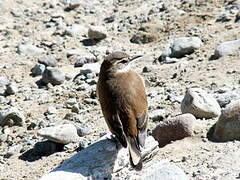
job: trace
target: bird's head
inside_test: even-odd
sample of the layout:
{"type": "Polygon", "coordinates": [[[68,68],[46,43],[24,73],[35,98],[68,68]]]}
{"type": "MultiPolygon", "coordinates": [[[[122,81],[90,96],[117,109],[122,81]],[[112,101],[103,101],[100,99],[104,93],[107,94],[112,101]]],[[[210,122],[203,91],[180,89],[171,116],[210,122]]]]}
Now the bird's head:
{"type": "Polygon", "coordinates": [[[131,62],[135,59],[141,56],[134,56],[132,57],[127,54],[127,53],[119,51],[115,51],[117,52],[114,52],[105,57],[105,58],[102,64],[101,69],[102,70],[106,72],[114,73],[123,72],[127,72],[130,68],[130,62],[131,62]]]}

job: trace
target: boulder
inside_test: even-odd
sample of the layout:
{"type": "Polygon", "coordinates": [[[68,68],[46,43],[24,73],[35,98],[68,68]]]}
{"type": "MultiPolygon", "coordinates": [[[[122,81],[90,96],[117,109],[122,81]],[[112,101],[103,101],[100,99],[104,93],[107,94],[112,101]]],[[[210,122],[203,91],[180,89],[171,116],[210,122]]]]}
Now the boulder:
{"type": "Polygon", "coordinates": [[[49,127],[48,127],[41,129],[38,131],[38,135],[43,137],[51,141],[62,144],[67,144],[72,142],[76,142],[78,139],[79,138],[76,127],[74,125],[70,124],[62,124],[64,125],[60,125],[49,127]]]}
{"type": "Polygon", "coordinates": [[[240,139],[240,100],[238,100],[231,103],[224,109],[222,111],[221,115],[218,120],[215,127],[213,136],[214,136],[215,139],[219,141],[227,141],[236,139],[240,139]]]}
{"type": "Polygon", "coordinates": [[[187,90],[187,91],[182,102],[181,103],[181,107],[182,113],[190,113],[194,115],[195,117],[200,118],[213,118],[218,116],[221,114],[221,110],[220,106],[215,98],[210,94],[209,94],[204,90],[200,88],[191,88],[187,90]]]}
{"type": "Polygon", "coordinates": [[[171,142],[172,141],[183,139],[183,138],[191,136],[194,134],[194,123],[196,120],[196,118],[191,114],[184,114],[171,118],[167,119],[159,123],[159,125],[153,129],[152,134],[156,141],[157,140],[158,141],[160,146],[163,146],[171,142]]]}

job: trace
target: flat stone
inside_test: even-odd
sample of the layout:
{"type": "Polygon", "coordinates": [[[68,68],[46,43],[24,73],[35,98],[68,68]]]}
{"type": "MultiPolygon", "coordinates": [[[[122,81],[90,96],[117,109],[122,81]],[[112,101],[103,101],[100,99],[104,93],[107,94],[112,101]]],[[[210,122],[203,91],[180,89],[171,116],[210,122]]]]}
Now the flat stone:
{"type": "Polygon", "coordinates": [[[167,119],[159,123],[153,130],[152,134],[156,141],[157,140],[158,141],[160,146],[163,146],[171,142],[172,141],[183,139],[183,138],[192,136],[193,134],[194,128],[194,124],[196,120],[196,118],[191,114],[184,114],[171,118],[167,119]]]}
{"type": "Polygon", "coordinates": [[[233,53],[237,51],[240,47],[240,38],[239,40],[227,41],[220,44],[215,48],[214,56],[215,58],[219,58],[233,53]]]}
{"type": "Polygon", "coordinates": [[[65,76],[62,72],[55,68],[49,67],[47,67],[44,72],[42,76],[42,81],[45,83],[51,83],[53,85],[58,85],[63,84],[65,80],[65,76]]]}
{"type": "Polygon", "coordinates": [[[92,73],[99,74],[100,70],[100,64],[98,63],[88,63],[90,64],[85,64],[81,67],[80,72],[80,74],[87,75],[85,74],[92,73]]]}
{"type": "Polygon", "coordinates": [[[39,48],[33,45],[29,44],[22,44],[18,46],[18,52],[19,54],[32,56],[39,55],[44,53],[44,49],[43,48],[39,48]]]}
{"type": "Polygon", "coordinates": [[[77,141],[79,137],[77,133],[77,130],[75,126],[71,124],[62,124],[64,125],[59,125],[51,127],[47,127],[39,130],[38,133],[38,135],[47,139],[51,141],[56,142],[62,144],[67,144],[72,142],[76,142],[77,141]]]}
{"type": "Polygon", "coordinates": [[[218,120],[215,127],[213,136],[214,136],[215,139],[219,141],[227,141],[237,139],[239,140],[240,138],[240,100],[238,100],[231,103],[224,109],[222,111],[221,115],[218,120]]]}
{"type": "Polygon", "coordinates": [[[52,67],[56,67],[57,65],[57,61],[54,57],[50,56],[46,56],[41,58],[37,61],[41,64],[43,64],[47,67],[48,66],[52,67]]]}
{"type": "MultiPolygon", "coordinates": [[[[53,170],[49,173],[40,178],[40,180],[44,180],[57,179],[62,180],[66,179],[70,180],[97,179],[101,180],[110,178],[112,173],[118,172],[127,166],[129,162],[128,149],[126,148],[118,149],[117,144],[113,140],[107,139],[104,137],[98,141],[88,147],[77,153],[77,154],[63,162],[60,166],[53,170]]],[[[158,142],[154,141],[153,137],[148,137],[146,140],[146,146],[145,144],[146,149],[142,151],[143,158],[147,157],[148,155],[153,153],[153,152],[158,146],[158,142]]]]}
{"type": "Polygon", "coordinates": [[[181,107],[182,113],[190,113],[194,115],[195,117],[200,118],[213,118],[218,116],[221,114],[221,110],[220,106],[215,98],[210,94],[209,94],[204,90],[200,88],[191,88],[189,89],[188,89],[181,104],[181,107]]]}

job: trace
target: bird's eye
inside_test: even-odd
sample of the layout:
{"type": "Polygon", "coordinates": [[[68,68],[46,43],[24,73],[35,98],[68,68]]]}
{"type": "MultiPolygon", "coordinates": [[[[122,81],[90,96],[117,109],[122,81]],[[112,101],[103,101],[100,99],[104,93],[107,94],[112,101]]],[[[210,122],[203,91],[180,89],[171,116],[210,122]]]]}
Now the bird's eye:
{"type": "Polygon", "coordinates": [[[118,63],[125,64],[129,61],[125,60],[123,60],[118,63]]]}

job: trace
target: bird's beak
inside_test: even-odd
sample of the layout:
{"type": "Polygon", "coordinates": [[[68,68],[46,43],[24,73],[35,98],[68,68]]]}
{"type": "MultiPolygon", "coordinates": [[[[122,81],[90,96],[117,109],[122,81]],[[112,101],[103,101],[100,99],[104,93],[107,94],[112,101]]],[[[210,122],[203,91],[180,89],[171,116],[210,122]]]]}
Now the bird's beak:
{"type": "Polygon", "coordinates": [[[130,62],[137,59],[138,58],[143,56],[141,55],[134,55],[136,56],[132,56],[129,60],[130,62]]]}

